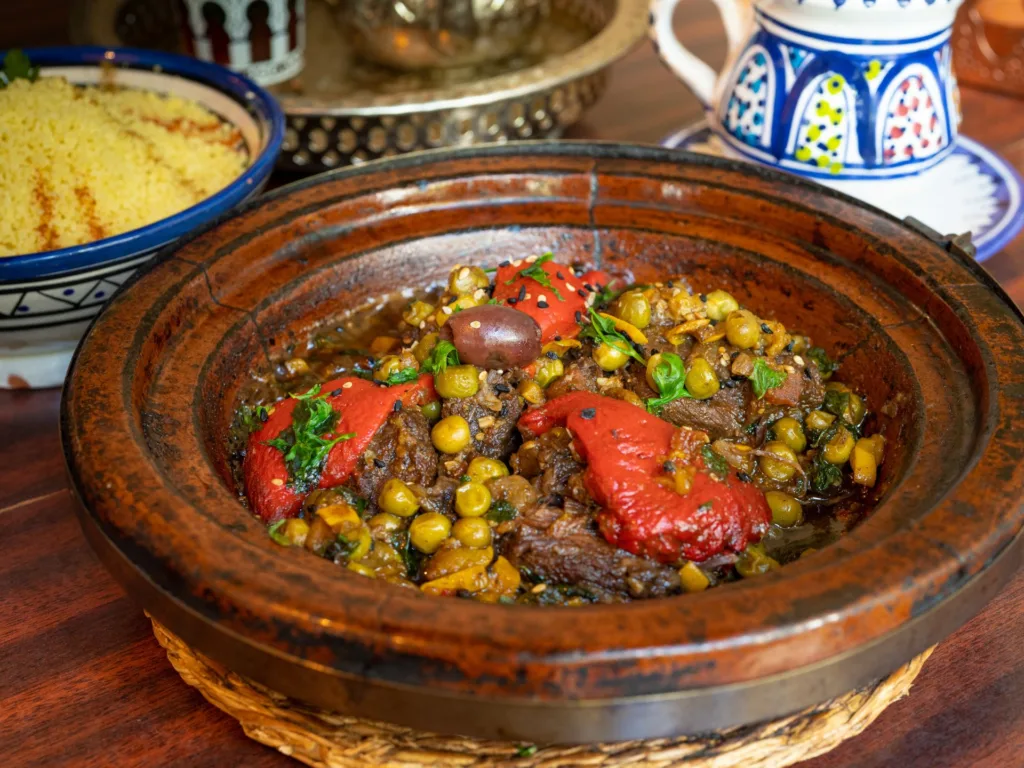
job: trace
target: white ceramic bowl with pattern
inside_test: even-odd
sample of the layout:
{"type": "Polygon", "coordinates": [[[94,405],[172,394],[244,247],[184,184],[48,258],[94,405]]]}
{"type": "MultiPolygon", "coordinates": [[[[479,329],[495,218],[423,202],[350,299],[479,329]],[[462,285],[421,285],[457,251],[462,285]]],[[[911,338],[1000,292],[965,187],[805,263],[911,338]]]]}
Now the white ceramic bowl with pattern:
{"type": "Polygon", "coordinates": [[[196,102],[235,126],[242,136],[251,160],[242,174],[221,191],[180,213],[116,236],[73,247],[26,255],[0,258],[0,388],[40,388],[60,385],[79,339],[113,293],[160,250],[209,221],[224,214],[260,191],[272,170],[283,138],[284,116],[272,97],[249,79],[221,67],[177,55],[130,49],[111,49],[84,46],[27,50],[28,57],[47,75],[59,75],[76,84],[98,84],[102,68],[112,68],[103,80],[121,86],[176,95],[196,102]]]}

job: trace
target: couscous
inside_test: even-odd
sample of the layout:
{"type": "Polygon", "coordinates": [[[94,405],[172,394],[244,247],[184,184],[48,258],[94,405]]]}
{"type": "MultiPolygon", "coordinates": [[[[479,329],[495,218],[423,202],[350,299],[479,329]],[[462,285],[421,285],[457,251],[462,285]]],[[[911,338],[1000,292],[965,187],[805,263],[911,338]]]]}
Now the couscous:
{"type": "Polygon", "coordinates": [[[181,98],[125,88],[76,86],[61,78],[46,77],[33,81],[16,78],[0,91],[0,211],[0,257],[32,253],[77,245],[132,230],[180,212],[219,191],[240,175],[249,161],[240,132],[201,106],[181,98]]]}

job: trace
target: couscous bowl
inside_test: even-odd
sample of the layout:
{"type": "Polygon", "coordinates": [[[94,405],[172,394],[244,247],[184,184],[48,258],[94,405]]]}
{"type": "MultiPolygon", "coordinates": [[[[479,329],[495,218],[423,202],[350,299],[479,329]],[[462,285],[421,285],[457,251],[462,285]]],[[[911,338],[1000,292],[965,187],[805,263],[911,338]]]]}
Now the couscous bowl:
{"type": "Polygon", "coordinates": [[[6,212],[0,225],[0,388],[59,386],[78,339],[109,297],[158,251],[258,192],[274,166],[283,136],[283,115],[272,97],[247,78],[217,66],[174,55],[135,50],[79,47],[29,50],[24,53],[39,71],[36,81],[12,79],[0,93],[0,204],[6,212]]]}

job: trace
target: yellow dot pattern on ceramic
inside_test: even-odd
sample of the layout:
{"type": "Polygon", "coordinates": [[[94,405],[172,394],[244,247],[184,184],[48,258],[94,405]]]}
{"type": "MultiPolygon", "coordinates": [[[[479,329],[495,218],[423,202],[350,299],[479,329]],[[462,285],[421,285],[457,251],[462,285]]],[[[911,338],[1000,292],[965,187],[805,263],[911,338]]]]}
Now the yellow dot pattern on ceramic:
{"type": "Polygon", "coordinates": [[[869,61],[865,74],[865,78],[870,81],[878,77],[881,73],[882,69],[882,64],[878,59],[869,61]]]}
{"type": "Polygon", "coordinates": [[[833,94],[838,94],[843,88],[846,82],[842,76],[838,75],[834,75],[828,79],[826,86],[828,91],[833,94]]]}
{"type": "Polygon", "coordinates": [[[812,156],[812,152],[810,147],[805,146],[797,149],[795,156],[799,161],[809,161],[812,156]]]}

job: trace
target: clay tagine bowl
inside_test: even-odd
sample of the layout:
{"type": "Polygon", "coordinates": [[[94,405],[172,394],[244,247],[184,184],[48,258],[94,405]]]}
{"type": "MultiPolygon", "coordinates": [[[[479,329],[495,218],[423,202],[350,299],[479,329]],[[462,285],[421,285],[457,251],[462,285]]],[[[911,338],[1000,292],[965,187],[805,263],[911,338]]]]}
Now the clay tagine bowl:
{"type": "Polygon", "coordinates": [[[81,525],[109,568],[153,616],[207,656],[273,689],[318,705],[430,731],[543,743],[601,741],[701,732],[780,716],[866,684],[940,640],[973,614],[1000,588],[1020,562],[1024,461],[1024,330],[1020,315],[995,283],[957,248],[839,194],[767,170],[660,149],[610,145],[530,144],[421,154],[314,178],[266,195],[177,248],[109,304],[78,351],[63,401],[61,427],[69,471],[82,504],[81,525]],[[540,608],[435,598],[358,576],[301,550],[278,547],[236,498],[226,449],[228,426],[249,369],[267,369],[321,322],[398,289],[442,280],[455,263],[486,263],[545,250],[649,281],[685,272],[697,288],[723,285],[757,312],[805,331],[841,358],[843,380],[890,407],[882,426],[888,442],[877,509],[841,541],[769,575],[692,595],[611,606],[540,608]]]}

